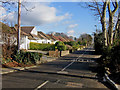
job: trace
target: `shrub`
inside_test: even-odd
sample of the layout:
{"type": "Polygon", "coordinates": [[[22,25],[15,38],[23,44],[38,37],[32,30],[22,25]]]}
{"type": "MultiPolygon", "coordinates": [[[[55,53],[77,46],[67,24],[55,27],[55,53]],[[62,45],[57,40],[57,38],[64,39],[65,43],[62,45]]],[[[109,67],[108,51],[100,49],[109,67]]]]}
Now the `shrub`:
{"type": "Polygon", "coordinates": [[[80,41],[79,43],[74,41],[69,41],[71,42],[63,42],[66,44],[72,46],[73,49],[77,49],[80,48],[80,43],[79,45],[80,41]]]}
{"type": "Polygon", "coordinates": [[[20,52],[15,55],[13,55],[13,58],[16,62],[21,63],[27,64],[28,63],[37,64],[35,63],[41,59],[39,58],[43,56],[42,55],[41,53],[33,52],[24,52],[21,50],[20,52]]]}
{"type": "Polygon", "coordinates": [[[111,67],[110,67],[113,71],[113,68],[115,72],[120,72],[120,44],[118,45],[113,47],[111,51],[112,55],[111,56],[112,61],[111,59],[111,67]]]}
{"type": "Polygon", "coordinates": [[[55,45],[53,44],[43,44],[31,42],[30,45],[30,49],[33,50],[43,50],[44,51],[55,50],[55,45]]]}
{"type": "Polygon", "coordinates": [[[3,58],[2,63],[12,62],[12,55],[17,52],[17,46],[15,45],[11,45],[7,43],[6,43],[2,45],[2,54],[3,58]]]}
{"type": "Polygon", "coordinates": [[[77,44],[82,45],[82,42],[80,41],[77,42],[79,43],[77,44]]]}
{"type": "Polygon", "coordinates": [[[55,43],[55,47],[56,46],[64,45],[65,44],[61,41],[59,41],[55,43]]]}
{"type": "Polygon", "coordinates": [[[81,47],[79,45],[75,45],[74,44],[73,49],[77,49],[81,47]]]}
{"type": "Polygon", "coordinates": [[[69,42],[65,42],[63,43],[71,46],[73,46],[77,44],[75,41],[71,41],[69,42]]]}
{"type": "Polygon", "coordinates": [[[59,51],[65,51],[67,48],[64,44],[63,42],[59,41],[55,43],[55,45],[59,51]]]}
{"type": "Polygon", "coordinates": [[[94,38],[94,46],[96,54],[102,54],[103,52],[103,47],[104,49],[103,44],[102,39],[103,41],[102,33],[98,34],[96,34],[94,38]]]}

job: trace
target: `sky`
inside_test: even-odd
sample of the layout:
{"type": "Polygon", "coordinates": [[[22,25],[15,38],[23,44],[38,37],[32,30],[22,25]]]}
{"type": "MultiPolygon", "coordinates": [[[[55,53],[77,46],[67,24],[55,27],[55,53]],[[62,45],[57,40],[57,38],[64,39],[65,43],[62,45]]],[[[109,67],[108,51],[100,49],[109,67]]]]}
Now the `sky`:
{"type": "MultiPolygon", "coordinates": [[[[22,7],[21,16],[21,26],[35,26],[38,31],[41,31],[45,33],[54,32],[58,32],[62,33],[62,32],[70,36],[78,37],[82,34],[84,33],[93,34],[91,33],[95,32],[96,27],[95,26],[95,25],[99,26],[96,28],[100,29],[101,28],[100,23],[98,18],[94,17],[94,13],[89,10],[89,9],[81,7],[79,4],[85,5],[84,4],[83,2],[49,2],[45,3],[35,2],[26,2],[28,3],[23,3],[22,7]]],[[[4,9],[2,9],[3,18],[8,20],[13,23],[17,23],[17,8],[14,8],[18,6],[16,5],[14,5],[16,6],[11,8],[12,12],[8,12],[4,9]],[[6,15],[7,13],[7,17],[6,15]]]]}

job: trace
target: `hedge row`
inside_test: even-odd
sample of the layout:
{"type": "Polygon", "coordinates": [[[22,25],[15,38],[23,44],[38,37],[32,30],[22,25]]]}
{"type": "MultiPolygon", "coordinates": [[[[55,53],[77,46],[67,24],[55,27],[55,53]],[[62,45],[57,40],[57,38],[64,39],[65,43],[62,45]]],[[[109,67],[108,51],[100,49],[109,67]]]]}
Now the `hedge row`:
{"type": "Polygon", "coordinates": [[[51,50],[55,50],[55,45],[53,44],[43,44],[31,42],[30,45],[30,49],[33,50],[41,50],[46,51],[51,50]]]}

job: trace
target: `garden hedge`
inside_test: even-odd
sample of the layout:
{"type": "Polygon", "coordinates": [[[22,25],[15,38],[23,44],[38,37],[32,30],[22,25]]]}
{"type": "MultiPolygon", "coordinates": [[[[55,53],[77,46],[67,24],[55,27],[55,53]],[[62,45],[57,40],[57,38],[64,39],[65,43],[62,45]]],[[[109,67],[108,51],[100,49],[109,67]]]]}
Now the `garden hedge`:
{"type": "Polygon", "coordinates": [[[30,49],[33,50],[43,50],[44,51],[55,50],[55,45],[53,44],[43,44],[31,42],[30,45],[30,49]]]}

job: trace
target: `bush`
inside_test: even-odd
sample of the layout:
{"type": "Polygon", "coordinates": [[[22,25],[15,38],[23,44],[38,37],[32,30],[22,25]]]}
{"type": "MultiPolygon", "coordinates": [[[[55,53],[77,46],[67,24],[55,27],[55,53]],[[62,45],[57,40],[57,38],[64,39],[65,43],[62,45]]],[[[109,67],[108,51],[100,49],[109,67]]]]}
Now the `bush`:
{"type": "Polygon", "coordinates": [[[120,72],[120,43],[119,42],[115,42],[117,43],[113,45],[115,46],[106,46],[102,47],[101,51],[102,53],[101,52],[102,55],[100,59],[99,60],[99,64],[103,66],[104,67],[106,67],[110,69],[108,70],[112,73],[120,72]]]}
{"type": "Polygon", "coordinates": [[[55,45],[59,51],[65,51],[67,48],[64,44],[63,42],[59,41],[55,43],[55,45]]]}
{"type": "Polygon", "coordinates": [[[102,54],[103,52],[104,47],[103,44],[102,39],[103,41],[102,33],[98,34],[96,34],[94,38],[94,46],[96,54],[102,54]]]}
{"type": "Polygon", "coordinates": [[[15,55],[13,55],[13,60],[14,60],[19,63],[24,63],[25,64],[29,63],[36,64],[36,62],[40,60],[40,57],[42,57],[42,54],[41,53],[33,52],[24,52],[21,50],[20,52],[15,55]]]}
{"type": "Polygon", "coordinates": [[[12,45],[5,43],[7,44],[3,44],[2,47],[2,54],[3,58],[2,63],[5,63],[13,61],[12,60],[12,58],[11,58],[13,54],[15,54],[17,51],[17,46],[16,45],[12,45]]]}
{"type": "Polygon", "coordinates": [[[43,44],[31,42],[30,45],[30,49],[33,50],[43,50],[44,51],[55,50],[55,45],[53,44],[43,44]]]}
{"type": "Polygon", "coordinates": [[[74,44],[73,49],[77,50],[76,49],[80,48],[80,46],[79,45],[75,45],[74,44]]]}
{"type": "Polygon", "coordinates": [[[63,43],[71,46],[73,46],[77,44],[75,41],[71,41],[69,42],[65,42],[63,43]]]}
{"type": "Polygon", "coordinates": [[[111,67],[110,67],[113,71],[113,68],[116,72],[120,72],[120,44],[118,45],[113,47],[111,51],[111,55],[112,53],[111,57],[112,61],[111,59],[111,67]]]}
{"type": "Polygon", "coordinates": [[[80,42],[71,41],[69,42],[63,42],[66,44],[72,46],[73,49],[77,49],[80,48],[80,42]]]}

